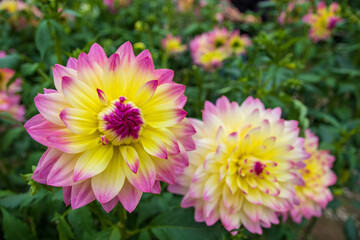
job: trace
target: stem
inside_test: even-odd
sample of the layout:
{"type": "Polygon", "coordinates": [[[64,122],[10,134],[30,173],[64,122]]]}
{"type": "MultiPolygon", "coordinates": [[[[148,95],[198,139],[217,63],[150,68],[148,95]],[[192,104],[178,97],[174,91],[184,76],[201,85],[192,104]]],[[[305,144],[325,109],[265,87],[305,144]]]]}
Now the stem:
{"type": "Polygon", "coordinates": [[[304,240],[308,239],[308,238],[312,231],[317,221],[317,218],[311,218],[304,230],[298,239],[299,240],[304,240]]]}
{"type": "Polygon", "coordinates": [[[126,208],[119,208],[120,221],[119,225],[121,237],[121,239],[126,239],[128,238],[127,235],[126,227],[127,213],[125,209],[126,208]]]}

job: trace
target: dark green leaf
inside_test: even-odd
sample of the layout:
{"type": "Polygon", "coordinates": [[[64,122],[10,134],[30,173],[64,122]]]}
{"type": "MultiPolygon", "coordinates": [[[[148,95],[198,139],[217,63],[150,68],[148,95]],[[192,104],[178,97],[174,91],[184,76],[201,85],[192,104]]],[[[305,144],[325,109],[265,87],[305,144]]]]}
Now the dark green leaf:
{"type": "Polygon", "coordinates": [[[34,239],[34,237],[28,225],[9,213],[3,208],[2,207],[3,224],[4,238],[7,240],[29,240],[34,239]]]}

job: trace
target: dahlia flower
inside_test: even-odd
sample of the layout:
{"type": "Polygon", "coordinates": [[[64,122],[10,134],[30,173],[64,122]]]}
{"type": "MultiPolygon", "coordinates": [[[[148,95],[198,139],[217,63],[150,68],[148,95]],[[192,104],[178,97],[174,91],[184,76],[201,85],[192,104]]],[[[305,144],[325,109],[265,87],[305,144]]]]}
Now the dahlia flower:
{"type": "Polygon", "coordinates": [[[176,183],[169,186],[169,191],[184,195],[181,204],[182,208],[195,207],[195,221],[200,222],[205,221],[207,225],[212,225],[220,219],[225,228],[229,231],[235,231],[243,224],[250,232],[262,234],[262,227],[268,227],[279,222],[277,212],[286,212],[299,202],[294,189],[295,184],[303,184],[303,180],[298,169],[304,167],[304,161],[310,155],[304,151],[304,139],[298,137],[299,133],[298,122],[293,120],[287,121],[281,118],[281,108],[266,109],[260,100],[249,97],[239,106],[236,102],[230,103],[226,96],[217,100],[216,105],[206,101],[202,120],[190,119],[197,132],[194,136],[197,150],[189,152],[190,166],[177,172],[176,183]]]}
{"type": "MultiPolygon", "coordinates": [[[[24,106],[20,105],[21,97],[18,93],[21,89],[21,78],[14,79],[16,80],[9,84],[10,80],[14,77],[15,71],[11,69],[4,68],[0,68],[0,112],[6,112],[10,114],[13,118],[19,121],[24,121],[25,110],[24,106]]],[[[0,59],[6,56],[6,52],[0,51],[0,59]]]]}
{"type": "Polygon", "coordinates": [[[335,2],[331,3],[328,8],[324,2],[319,2],[317,6],[317,13],[309,13],[303,17],[303,21],[311,26],[309,33],[309,37],[316,42],[320,40],[325,40],[330,37],[332,31],[341,20],[343,19],[339,17],[340,9],[339,5],[335,2]]]}
{"type": "Polygon", "coordinates": [[[162,41],[162,46],[168,54],[178,53],[182,52],[186,50],[186,45],[182,45],[181,42],[181,37],[177,36],[178,37],[175,37],[170,34],[168,34],[162,41]]]}
{"type": "Polygon", "coordinates": [[[224,28],[220,29],[216,27],[213,31],[196,36],[190,43],[190,49],[192,57],[195,64],[202,66],[207,70],[212,70],[222,65],[222,62],[233,54],[237,55],[246,53],[246,47],[252,44],[250,40],[246,35],[240,35],[240,32],[236,30],[237,31],[230,32],[224,28]]]}
{"type": "Polygon", "coordinates": [[[312,155],[311,157],[305,161],[306,167],[300,171],[304,179],[305,186],[295,186],[296,193],[300,201],[299,205],[294,207],[289,213],[294,221],[300,224],[302,217],[309,219],[313,216],[317,217],[321,216],[322,209],[326,207],[329,201],[333,199],[331,192],[328,187],[336,183],[336,175],[331,170],[335,157],[331,155],[328,150],[318,150],[319,139],[309,128],[305,132],[306,135],[305,140],[305,150],[312,155]]]}
{"type": "Polygon", "coordinates": [[[125,209],[131,213],[137,205],[143,192],[160,193],[160,181],[171,183],[175,182],[174,170],[189,165],[186,151],[193,150],[195,146],[191,136],[196,131],[185,117],[187,113],[182,109],[187,99],[184,95],[185,86],[172,82],[173,71],[168,69],[155,70],[151,54],[147,49],[135,57],[131,43],[126,41],[109,59],[102,48],[96,42],[90,49],[89,54],[81,53],[78,59],[70,58],[66,67],[56,64],[53,73],[56,90],[46,89],[35,98],[35,104],[40,113],[32,118],[25,124],[25,128],[33,139],[48,147],[47,151],[43,154],[33,175],[33,179],[40,183],[63,188],[64,200],[67,205],[71,204],[73,209],[81,207],[97,199],[108,213],[120,201],[125,209]]]}

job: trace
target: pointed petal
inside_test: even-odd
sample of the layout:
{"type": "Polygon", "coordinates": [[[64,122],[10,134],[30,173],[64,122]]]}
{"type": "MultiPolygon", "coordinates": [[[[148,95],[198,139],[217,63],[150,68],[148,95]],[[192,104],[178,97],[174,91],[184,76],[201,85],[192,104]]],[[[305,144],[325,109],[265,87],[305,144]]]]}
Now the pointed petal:
{"type": "Polygon", "coordinates": [[[122,189],[118,195],[117,195],[124,208],[129,212],[131,213],[136,207],[138,204],[141,198],[142,194],[142,192],[134,187],[127,181],[125,181],[125,182],[122,189]]]}
{"type": "MultiPolygon", "coordinates": [[[[141,191],[144,192],[151,192],[151,190],[155,182],[156,172],[156,170],[153,162],[149,155],[143,150],[141,146],[136,145],[135,150],[137,151],[140,161],[138,171],[136,174],[131,171],[127,166],[128,165],[123,165],[124,171],[128,181],[135,187],[141,191]]],[[[125,164],[127,163],[122,163],[125,164]]]]}
{"type": "Polygon", "coordinates": [[[104,171],[107,167],[112,158],[113,154],[113,146],[110,144],[105,146],[99,145],[96,147],[83,153],[78,160],[75,166],[73,178],[75,182],[87,179],[92,177],[104,171]]]}
{"type": "Polygon", "coordinates": [[[99,44],[95,43],[91,46],[91,47],[88,54],[90,58],[94,61],[103,69],[105,64],[108,59],[106,55],[104,50],[103,49],[99,44]]]}
{"type": "Polygon", "coordinates": [[[48,176],[47,180],[47,184],[52,186],[59,187],[64,187],[71,186],[74,184],[73,179],[73,174],[75,165],[79,157],[79,154],[71,154],[63,153],[59,159],[57,161],[51,170],[48,176]]]}
{"type": "Polygon", "coordinates": [[[105,211],[108,213],[116,206],[119,201],[120,200],[116,197],[113,198],[113,199],[108,202],[104,203],[101,204],[105,211]]]}
{"type": "Polygon", "coordinates": [[[91,187],[91,181],[89,180],[82,182],[72,186],[71,193],[71,203],[72,209],[76,209],[86,205],[94,200],[95,200],[95,196],[91,187]]]}
{"type": "Polygon", "coordinates": [[[63,190],[63,196],[66,207],[67,205],[68,207],[71,203],[71,195],[72,187],[64,187],[63,190]]]}
{"type": "Polygon", "coordinates": [[[92,148],[96,146],[99,142],[99,134],[95,133],[91,135],[77,134],[75,134],[71,132],[67,129],[63,129],[61,130],[52,132],[47,138],[48,144],[64,152],[69,153],[79,153],[92,148]]]}
{"type": "Polygon", "coordinates": [[[54,148],[48,148],[45,153],[44,153],[40,159],[37,167],[33,174],[32,179],[42,184],[47,184],[47,178],[49,174],[49,173],[58,159],[60,158],[63,153],[63,152],[60,151],[54,148]]]}
{"type": "Polygon", "coordinates": [[[149,99],[151,99],[155,92],[157,88],[158,84],[158,80],[152,80],[143,84],[139,89],[136,94],[134,101],[135,104],[140,107],[141,105],[146,103],[149,99]]]}
{"type": "Polygon", "coordinates": [[[167,159],[168,158],[167,151],[166,147],[164,143],[158,136],[154,135],[154,131],[148,128],[145,128],[142,133],[140,140],[140,142],[144,148],[147,153],[153,156],[155,156],[159,158],[167,159]]]}
{"type": "Polygon", "coordinates": [[[85,110],[72,108],[66,108],[61,111],[60,116],[61,119],[66,126],[71,131],[76,134],[91,134],[95,132],[97,130],[98,126],[98,121],[94,114],[85,110]]]}
{"type": "Polygon", "coordinates": [[[80,53],[77,64],[78,68],[77,69],[78,80],[79,79],[83,82],[89,87],[90,87],[94,89],[100,88],[98,89],[103,89],[102,77],[103,75],[103,70],[91,57],[84,53],[80,53]]]}
{"type": "Polygon", "coordinates": [[[161,105],[155,105],[151,107],[144,109],[143,108],[144,117],[146,120],[152,127],[157,128],[162,128],[174,126],[183,120],[187,114],[188,113],[184,110],[173,105],[167,104],[163,104],[161,105]]]}
{"type": "Polygon", "coordinates": [[[105,170],[99,174],[91,178],[92,188],[98,201],[103,204],[110,201],[118,194],[123,186],[125,179],[125,175],[122,168],[122,159],[118,157],[119,154],[117,150],[113,155],[113,156],[110,162],[105,170]]]}
{"type": "Polygon", "coordinates": [[[139,165],[139,157],[136,151],[133,147],[129,146],[120,146],[120,152],[123,158],[132,172],[137,173],[139,165]]]}
{"type": "Polygon", "coordinates": [[[90,111],[96,114],[100,112],[102,106],[98,97],[97,93],[96,88],[91,88],[82,82],[69,77],[62,77],[62,87],[63,93],[68,103],[72,105],[73,107],[82,109],[90,111]]]}
{"type": "Polygon", "coordinates": [[[48,94],[41,94],[37,95],[34,99],[35,104],[40,113],[44,118],[53,123],[60,126],[64,126],[64,124],[61,120],[59,116],[60,112],[65,108],[70,106],[64,97],[62,93],[52,93],[48,94]]]}

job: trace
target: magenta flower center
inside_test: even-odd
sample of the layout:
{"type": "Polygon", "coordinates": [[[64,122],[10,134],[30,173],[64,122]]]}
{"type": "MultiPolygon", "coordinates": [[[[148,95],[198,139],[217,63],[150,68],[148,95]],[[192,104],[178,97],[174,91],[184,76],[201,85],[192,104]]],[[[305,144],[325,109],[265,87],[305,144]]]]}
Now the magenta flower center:
{"type": "MultiPolygon", "coordinates": [[[[115,145],[125,144],[129,144],[138,141],[142,128],[145,123],[142,114],[141,110],[134,105],[131,101],[127,101],[125,97],[120,97],[119,99],[112,102],[98,115],[99,123],[99,129],[104,135],[107,140],[111,142],[115,145]]],[[[103,144],[108,142],[102,137],[101,141],[103,144]]]]}
{"type": "Polygon", "coordinates": [[[263,171],[264,170],[264,166],[259,162],[256,162],[254,166],[254,171],[256,175],[260,175],[263,171]]]}

